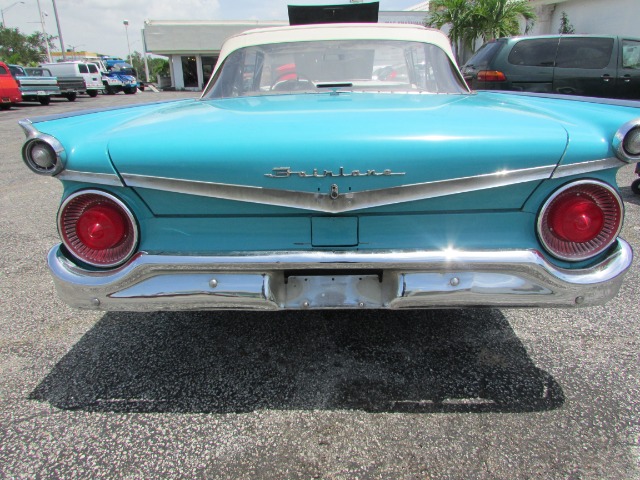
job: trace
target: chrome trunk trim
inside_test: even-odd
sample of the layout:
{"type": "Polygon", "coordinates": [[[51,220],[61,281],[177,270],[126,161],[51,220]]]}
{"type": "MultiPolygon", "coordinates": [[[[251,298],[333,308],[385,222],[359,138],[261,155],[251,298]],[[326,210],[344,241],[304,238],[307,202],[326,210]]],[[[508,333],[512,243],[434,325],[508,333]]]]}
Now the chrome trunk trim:
{"type": "Polygon", "coordinates": [[[296,191],[290,190],[187,180],[123,173],[122,177],[126,186],[159,190],[192,195],[285,207],[330,213],[339,213],[464,193],[533,181],[548,179],[556,168],[555,164],[533,168],[501,171],[488,174],[414,184],[364,191],[334,194],[329,189],[326,193],[296,191]]]}
{"type": "Polygon", "coordinates": [[[478,251],[264,252],[210,256],[175,256],[138,254],[126,265],[110,271],[88,271],[73,264],[58,246],[49,251],[48,262],[59,296],[72,307],[101,310],[130,311],[235,309],[258,310],[363,308],[382,309],[466,307],[484,306],[571,307],[603,304],[615,296],[632,261],[632,250],[624,240],[619,239],[604,260],[591,268],[572,270],[555,267],[537,250],[478,251]]]}

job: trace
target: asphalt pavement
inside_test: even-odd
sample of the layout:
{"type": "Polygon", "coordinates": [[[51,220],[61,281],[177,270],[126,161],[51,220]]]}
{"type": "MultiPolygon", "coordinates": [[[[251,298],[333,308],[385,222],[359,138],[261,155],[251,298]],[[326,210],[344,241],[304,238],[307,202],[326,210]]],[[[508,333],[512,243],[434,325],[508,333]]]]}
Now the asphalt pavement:
{"type": "MultiPolygon", "coordinates": [[[[22,118],[74,110],[191,97],[197,94],[181,92],[140,92],[135,95],[79,97],[77,101],[55,100],[48,106],[33,104],[0,112],[0,240],[3,246],[0,268],[0,478],[115,478],[138,479],[174,478],[303,479],[640,479],[639,269],[636,259],[618,297],[603,307],[577,309],[466,309],[388,312],[315,311],[278,313],[224,312],[101,313],[73,310],[58,300],[44,261],[47,251],[58,241],[55,218],[62,189],[59,181],[34,175],[24,166],[19,153],[24,137],[16,121],[22,118]]],[[[617,176],[627,208],[623,236],[640,253],[640,198],[632,193],[633,166],[627,166],[617,176]]]]}

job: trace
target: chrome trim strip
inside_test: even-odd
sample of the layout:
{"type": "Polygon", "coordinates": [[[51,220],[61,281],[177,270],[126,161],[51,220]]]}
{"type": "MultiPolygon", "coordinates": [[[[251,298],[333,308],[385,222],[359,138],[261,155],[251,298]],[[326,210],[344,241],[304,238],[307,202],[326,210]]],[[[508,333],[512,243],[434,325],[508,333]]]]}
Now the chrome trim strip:
{"type": "Polygon", "coordinates": [[[577,175],[613,168],[618,168],[627,164],[627,163],[615,157],[601,159],[583,162],[573,164],[561,165],[558,166],[551,177],[553,179],[577,175]]]}
{"type": "Polygon", "coordinates": [[[71,170],[64,170],[54,178],[56,178],[62,181],[71,181],[96,184],[119,187],[124,187],[124,185],[120,178],[115,174],[87,172],[83,172],[71,170]]]}
{"type": "Polygon", "coordinates": [[[123,173],[122,177],[126,186],[159,190],[185,194],[309,210],[330,213],[339,213],[432,198],[505,186],[532,181],[544,180],[550,178],[556,166],[548,165],[525,169],[509,170],[488,174],[371,190],[345,193],[332,196],[330,191],[326,193],[306,192],[239,185],[176,179],[123,173]]]}
{"type": "Polygon", "coordinates": [[[571,307],[603,304],[615,296],[632,261],[632,250],[624,240],[619,239],[603,262],[586,269],[571,270],[555,267],[538,250],[472,251],[274,252],[263,252],[210,256],[177,256],[138,254],[125,265],[111,271],[87,271],[73,264],[57,245],[49,252],[48,262],[59,296],[71,306],[86,309],[143,311],[203,309],[262,309],[269,310],[311,308],[439,308],[455,306],[552,306],[571,307]],[[286,283],[284,275],[287,270],[297,271],[286,283]],[[336,275],[325,275],[327,270],[336,270],[336,275]]]}

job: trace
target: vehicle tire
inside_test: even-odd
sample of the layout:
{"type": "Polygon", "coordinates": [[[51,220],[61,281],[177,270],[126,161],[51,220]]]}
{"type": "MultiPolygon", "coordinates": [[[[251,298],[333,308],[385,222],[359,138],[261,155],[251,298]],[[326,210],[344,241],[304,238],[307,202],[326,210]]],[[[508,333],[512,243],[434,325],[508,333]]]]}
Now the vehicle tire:
{"type": "Polygon", "coordinates": [[[41,105],[49,105],[51,101],[51,98],[48,96],[43,96],[45,97],[40,97],[38,100],[41,105]]]}
{"type": "Polygon", "coordinates": [[[135,88],[128,88],[124,89],[124,93],[127,94],[135,94],[137,89],[137,88],[133,87],[135,88]]]}
{"type": "Polygon", "coordinates": [[[93,97],[97,97],[98,93],[98,91],[96,90],[88,90],[87,93],[89,96],[90,97],[95,98],[93,97]]]}
{"type": "Polygon", "coordinates": [[[0,110],[9,110],[11,108],[12,104],[8,104],[2,103],[4,104],[0,104],[0,110]]]}
{"type": "Polygon", "coordinates": [[[77,96],[77,93],[73,92],[74,93],[69,93],[65,95],[68,101],[72,102],[76,100],[77,96]]]}
{"type": "Polygon", "coordinates": [[[142,83],[141,85],[138,86],[138,88],[140,91],[144,91],[145,87],[142,83]]]}
{"type": "Polygon", "coordinates": [[[640,179],[637,179],[632,182],[631,187],[632,190],[634,194],[640,195],[640,179]]]}
{"type": "Polygon", "coordinates": [[[104,92],[109,95],[114,95],[116,93],[113,89],[113,88],[107,85],[108,86],[105,86],[104,92]]]}

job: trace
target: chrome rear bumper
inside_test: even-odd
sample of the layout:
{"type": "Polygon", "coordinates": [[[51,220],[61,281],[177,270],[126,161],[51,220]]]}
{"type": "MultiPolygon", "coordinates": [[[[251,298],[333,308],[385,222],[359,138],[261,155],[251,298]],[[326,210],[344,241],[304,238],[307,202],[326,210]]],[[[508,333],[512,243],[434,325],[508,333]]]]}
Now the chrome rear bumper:
{"type": "Polygon", "coordinates": [[[73,307],[99,310],[128,311],[237,309],[254,310],[361,308],[387,309],[467,307],[483,306],[562,307],[601,305],[615,296],[632,261],[632,250],[624,240],[618,239],[608,257],[598,265],[587,269],[571,270],[554,267],[537,250],[478,251],[348,252],[266,252],[219,256],[174,256],[138,254],[127,264],[115,270],[95,272],[80,268],[66,258],[58,245],[49,252],[48,262],[60,298],[73,307]]]}

